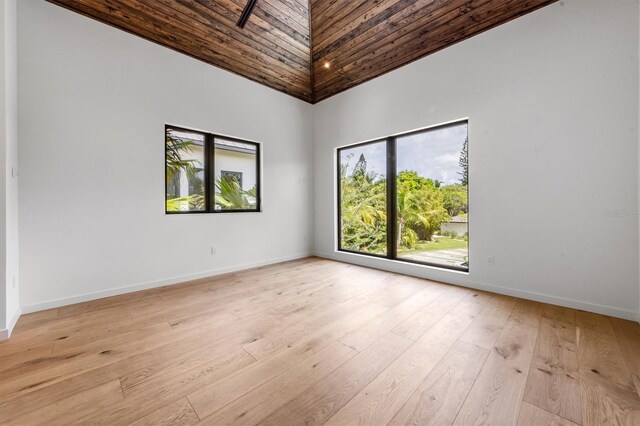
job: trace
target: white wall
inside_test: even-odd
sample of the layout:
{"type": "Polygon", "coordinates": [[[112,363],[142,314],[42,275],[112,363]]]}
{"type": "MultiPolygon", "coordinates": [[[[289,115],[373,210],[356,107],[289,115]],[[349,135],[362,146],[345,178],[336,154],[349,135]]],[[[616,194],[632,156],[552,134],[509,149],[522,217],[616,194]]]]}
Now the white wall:
{"type": "Polygon", "coordinates": [[[466,41],[320,103],[314,108],[315,246],[317,253],[326,257],[629,318],[635,318],[639,310],[638,267],[638,35],[639,17],[637,0],[564,0],[466,41]],[[470,273],[464,274],[335,252],[335,147],[458,119],[469,117],[470,201],[470,273]],[[495,256],[495,265],[488,265],[488,256],[495,256]]]}
{"type": "Polygon", "coordinates": [[[17,160],[18,151],[17,126],[17,75],[16,16],[16,0],[1,0],[0,5],[0,92],[0,260],[0,318],[0,340],[9,337],[19,315],[18,290],[18,203],[17,160]]]}
{"type": "Polygon", "coordinates": [[[25,312],[115,293],[122,287],[136,288],[306,255],[311,252],[311,106],[291,97],[40,0],[21,0],[18,5],[20,173],[20,249],[21,303],[25,312]],[[169,216],[164,214],[164,124],[168,123],[263,142],[263,213],[169,216]],[[209,254],[213,245],[218,255],[209,254]]]}

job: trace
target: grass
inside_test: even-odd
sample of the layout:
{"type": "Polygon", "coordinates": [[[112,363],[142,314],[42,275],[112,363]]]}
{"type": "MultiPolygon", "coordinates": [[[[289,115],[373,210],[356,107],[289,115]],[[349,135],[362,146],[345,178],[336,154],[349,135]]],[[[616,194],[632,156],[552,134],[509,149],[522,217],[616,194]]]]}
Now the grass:
{"type": "Polygon", "coordinates": [[[436,238],[435,241],[421,241],[412,249],[401,248],[397,251],[400,253],[405,253],[429,251],[442,250],[458,249],[467,247],[467,241],[460,239],[455,239],[447,237],[436,238]]]}

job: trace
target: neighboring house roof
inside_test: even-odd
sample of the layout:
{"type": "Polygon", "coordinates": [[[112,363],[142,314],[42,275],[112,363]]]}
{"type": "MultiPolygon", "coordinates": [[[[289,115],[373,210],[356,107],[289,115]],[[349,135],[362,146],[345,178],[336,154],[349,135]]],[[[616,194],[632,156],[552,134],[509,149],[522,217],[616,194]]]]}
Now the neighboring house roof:
{"type": "Polygon", "coordinates": [[[219,149],[223,149],[231,151],[241,152],[245,153],[254,154],[256,153],[256,145],[250,144],[218,138],[216,136],[215,141],[215,148],[219,149]]]}
{"type": "Polygon", "coordinates": [[[465,216],[455,216],[450,219],[448,223],[468,223],[468,218],[465,216]]]}
{"type": "MultiPolygon", "coordinates": [[[[215,139],[215,148],[220,149],[251,154],[256,154],[256,147],[254,144],[244,143],[237,141],[228,140],[223,138],[217,137],[215,139]]],[[[179,130],[171,129],[170,131],[173,136],[181,139],[191,141],[197,145],[203,146],[205,137],[203,133],[181,131],[179,130]]]]}

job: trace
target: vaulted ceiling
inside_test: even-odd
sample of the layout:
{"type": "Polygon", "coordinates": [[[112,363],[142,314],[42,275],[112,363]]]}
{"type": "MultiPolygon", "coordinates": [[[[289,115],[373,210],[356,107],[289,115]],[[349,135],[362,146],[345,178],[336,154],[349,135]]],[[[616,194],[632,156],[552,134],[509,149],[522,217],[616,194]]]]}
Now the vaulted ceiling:
{"type": "Polygon", "coordinates": [[[244,28],[236,25],[248,0],[47,0],[56,4],[245,77],[311,103],[317,102],[491,28],[533,11],[558,0],[258,0],[244,28]]]}

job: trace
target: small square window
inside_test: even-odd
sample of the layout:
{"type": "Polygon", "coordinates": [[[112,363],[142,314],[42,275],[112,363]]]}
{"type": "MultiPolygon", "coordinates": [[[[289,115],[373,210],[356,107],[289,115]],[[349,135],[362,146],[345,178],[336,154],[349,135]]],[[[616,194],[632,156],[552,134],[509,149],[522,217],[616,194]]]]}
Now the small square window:
{"type": "Polygon", "coordinates": [[[167,126],[165,142],[165,173],[166,177],[165,188],[165,210],[167,214],[191,213],[260,212],[260,144],[243,140],[215,135],[171,126],[167,126]]]}

